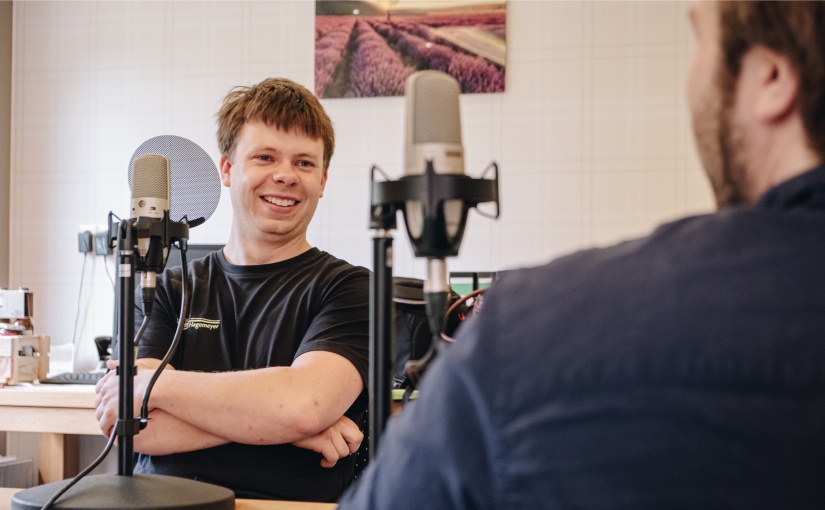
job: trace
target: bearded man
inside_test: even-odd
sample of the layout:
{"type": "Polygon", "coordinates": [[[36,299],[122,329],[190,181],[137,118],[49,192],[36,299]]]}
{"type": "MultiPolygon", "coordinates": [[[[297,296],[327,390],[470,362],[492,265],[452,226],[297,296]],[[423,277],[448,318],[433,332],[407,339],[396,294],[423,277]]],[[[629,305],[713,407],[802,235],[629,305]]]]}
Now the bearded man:
{"type": "Polygon", "coordinates": [[[720,208],[718,212],[664,224],[646,238],[568,256],[541,267],[515,271],[496,282],[486,298],[484,310],[462,327],[454,345],[438,358],[424,378],[418,401],[389,425],[377,457],[340,503],[340,509],[628,508],[823,508],[825,502],[825,198],[825,2],[725,2],[695,4],[689,14],[697,42],[687,81],[687,95],[699,151],[720,208]]]}

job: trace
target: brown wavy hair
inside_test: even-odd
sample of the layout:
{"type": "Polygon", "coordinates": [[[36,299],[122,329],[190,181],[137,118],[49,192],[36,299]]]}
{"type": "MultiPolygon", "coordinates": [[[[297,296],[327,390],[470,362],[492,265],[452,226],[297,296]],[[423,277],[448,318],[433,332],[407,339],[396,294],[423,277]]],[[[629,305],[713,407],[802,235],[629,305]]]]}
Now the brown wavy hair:
{"type": "Polygon", "coordinates": [[[218,125],[217,140],[222,155],[231,156],[236,146],[238,135],[245,123],[259,121],[285,131],[295,130],[315,140],[322,139],[324,150],[324,170],[327,170],[334,151],[334,132],[332,123],[318,99],[306,88],[290,80],[283,78],[269,78],[253,86],[239,86],[232,89],[223,100],[223,104],[217,115],[218,125]]]}

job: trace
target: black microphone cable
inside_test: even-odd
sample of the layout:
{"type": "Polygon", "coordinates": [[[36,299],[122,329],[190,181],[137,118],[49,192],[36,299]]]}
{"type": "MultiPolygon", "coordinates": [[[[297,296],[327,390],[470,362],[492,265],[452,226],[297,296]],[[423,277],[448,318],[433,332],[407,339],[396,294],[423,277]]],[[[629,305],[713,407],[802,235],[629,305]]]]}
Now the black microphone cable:
{"type": "MultiPolygon", "coordinates": [[[[58,498],[68,491],[74,485],[87,475],[94,469],[107,457],[111,450],[117,435],[117,426],[113,426],[108,440],[101,454],[88,466],[52,496],[41,508],[41,510],[49,510],[58,498]]],[[[144,316],[141,326],[135,336],[135,345],[138,344],[148,323],[148,316],[144,316]]]]}
{"type": "MultiPolygon", "coordinates": [[[[188,314],[189,301],[187,264],[186,259],[186,240],[181,240],[179,246],[181,254],[182,276],[182,292],[181,315],[183,319],[178,321],[178,326],[172,343],[158,368],[153,375],[144,393],[141,409],[140,424],[141,429],[145,428],[148,423],[148,401],[152,388],[160,374],[175,353],[181,337],[186,318],[188,314]]],[[[109,454],[114,444],[117,427],[113,427],[108,440],[101,454],[93,462],[58,491],[42,506],[40,510],[50,510],[59,497],[64,494],[73,486],[99,465],[109,454]]],[[[145,314],[142,323],[135,336],[134,345],[138,346],[148,323],[149,314],[145,314]]]]}
{"type": "Polygon", "coordinates": [[[177,350],[188,315],[190,302],[189,297],[188,266],[186,257],[187,245],[187,240],[180,240],[178,247],[181,257],[181,268],[182,272],[181,281],[182,288],[181,309],[177,327],[171,344],[160,364],[155,371],[147,386],[143,395],[140,415],[140,429],[145,428],[148,424],[149,417],[148,404],[151,392],[157,380],[162,372],[169,363],[177,350]]]}
{"type": "Polygon", "coordinates": [[[41,510],[48,510],[52,507],[56,500],[66,492],[79,481],[99,465],[110,452],[114,443],[116,436],[116,427],[113,427],[106,445],[102,453],[92,463],[54,494],[41,508],[41,510]]]}

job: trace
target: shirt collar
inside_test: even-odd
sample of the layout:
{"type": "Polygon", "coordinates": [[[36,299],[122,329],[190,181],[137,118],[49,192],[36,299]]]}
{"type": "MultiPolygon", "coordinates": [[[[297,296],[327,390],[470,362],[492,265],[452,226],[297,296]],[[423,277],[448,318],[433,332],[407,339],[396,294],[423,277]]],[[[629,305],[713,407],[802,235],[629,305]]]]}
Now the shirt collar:
{"type": "Polygon", "coordinates": [[[800,207],[825,209],[825,163],[790,179],[768,190],[757,203],[757,207],[769,209],[792,209],[800,207]]]}

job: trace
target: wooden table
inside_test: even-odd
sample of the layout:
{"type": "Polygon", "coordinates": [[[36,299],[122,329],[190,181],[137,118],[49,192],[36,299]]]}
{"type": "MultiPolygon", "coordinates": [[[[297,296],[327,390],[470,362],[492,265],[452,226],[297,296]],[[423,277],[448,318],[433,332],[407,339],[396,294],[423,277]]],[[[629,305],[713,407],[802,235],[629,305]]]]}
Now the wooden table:
{"type": "MultiPolygon", "coordinates": [[[[336,504],[326,503],[294,502],[284,501],[236,499],[235,510],[332,510],[336,508],[336,504]]],[[[0,510],[10,510],[12,495],[21,489],[0,488],[0,510]]]]}
{"type": "Polygon", "coordinates": [[[65,479],[78,473],[79,434],[96,435],[101,434],[95,415],[94,401],[95,395],[93,385],[33,385],[31,386],[6,386],[0,390],[0,431],[39,433],[39,474],[41,483],[48,483],[65,479]]]}

